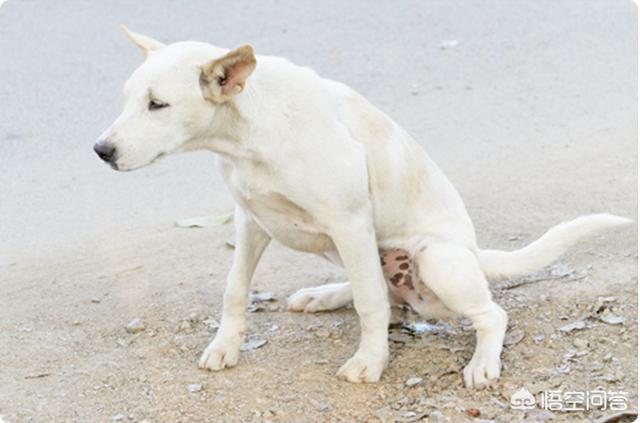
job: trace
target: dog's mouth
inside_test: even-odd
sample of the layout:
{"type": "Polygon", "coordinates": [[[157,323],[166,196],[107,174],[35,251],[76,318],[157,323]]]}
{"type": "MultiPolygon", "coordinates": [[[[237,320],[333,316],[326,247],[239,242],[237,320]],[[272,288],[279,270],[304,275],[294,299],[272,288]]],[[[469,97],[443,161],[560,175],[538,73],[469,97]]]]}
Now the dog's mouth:
{"type": "Polygon", "coordinates": [[[163,152],[164,153],[160,153],[153,158],[148,163],[132,167],[127,167],[124,165],[118,165],[117,160],[109,163],[112,169],[122,172],[128,172],[136,170],[151,165],[168,154],[163,152]]]}

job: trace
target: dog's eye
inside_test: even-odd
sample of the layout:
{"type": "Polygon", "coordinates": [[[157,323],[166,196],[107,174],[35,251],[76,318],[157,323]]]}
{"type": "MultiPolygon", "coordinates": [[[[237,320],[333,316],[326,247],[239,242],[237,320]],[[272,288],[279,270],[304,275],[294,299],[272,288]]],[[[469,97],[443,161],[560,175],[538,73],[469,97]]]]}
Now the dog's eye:
{"type": "Polygon", "coordinates": [[[165,103],[162,102],[158,100],[153,99],[151,100],[150,101],[148,107],[149,110],[156,110],[164,108],[169,106],[169,104],[165,103]]]}

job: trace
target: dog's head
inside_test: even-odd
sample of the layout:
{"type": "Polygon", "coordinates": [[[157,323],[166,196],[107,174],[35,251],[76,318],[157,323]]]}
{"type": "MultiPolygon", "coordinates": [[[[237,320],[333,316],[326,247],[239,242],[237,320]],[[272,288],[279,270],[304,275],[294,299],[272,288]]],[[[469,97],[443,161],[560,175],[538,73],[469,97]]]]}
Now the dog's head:
{"type": "Polygon", "coordinates": [[[145,54],[145,62],[130,76],[123,89],[126,99],[122,113],[100,137],[94,148],[99,157],[117,170],[133,170],[147,165],[164,155],[195,148],[207,137],[215,136],[216,125],[220,127],[221,111],[229,108],[234,96],[243,91],[248,78],[257,65],[251,46],[245,46],[229,51],[198,42],[183,42],[166,45],[149,37],[132,32],[123,26],[125,34],[145,54]]]}

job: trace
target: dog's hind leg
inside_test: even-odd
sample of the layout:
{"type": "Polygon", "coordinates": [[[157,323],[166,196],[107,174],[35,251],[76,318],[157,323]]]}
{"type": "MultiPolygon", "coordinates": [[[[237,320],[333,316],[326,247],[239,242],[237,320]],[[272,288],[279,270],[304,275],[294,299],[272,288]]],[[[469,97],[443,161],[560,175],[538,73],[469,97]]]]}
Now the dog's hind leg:
{"type": "Polygon", "coordinates": [[[485,278],[475,254],[471,250],[454,244],[434,241],[425,241],[418,248],[414,256],[414,261],[419,282],[431,290],[446,307],[454,312],[465,316],[471,320],[476,331],[477,343],[475,353],[463,372],[465,386],[470,387],[482,387],[499,378],[501,366],[500,357],[507,324],[507,316],[503,309],[493,301],[485,278]]]}
{"type": "Polygon", "coordinates": [[[288,310],[293,311],[303,311],[308,313],[333,310],[352,304],[353,298],[350,282],[326,284],[320,286],[300,289],[288,298],[288,310]]]}

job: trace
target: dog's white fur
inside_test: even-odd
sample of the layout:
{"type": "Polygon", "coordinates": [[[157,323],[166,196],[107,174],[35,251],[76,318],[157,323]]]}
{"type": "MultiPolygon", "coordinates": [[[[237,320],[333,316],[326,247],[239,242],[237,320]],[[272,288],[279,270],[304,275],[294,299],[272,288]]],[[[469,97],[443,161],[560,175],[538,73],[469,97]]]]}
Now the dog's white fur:
{"type": "Polygon", "coordinates": [[[337,373],[351,382],[373,382],[379,379],[388,359],[387,329],[390,309],[388,295],[379,260],[378,249],[402,249],[410,253],[419,269],[418,279],[434,294],[427,312],[449,311],[469,317],[477,331],[477,348],[463,375],[466,386],[481,387],[500,376],[500,356],[507,320],[505,312],[492,300],[485,278],[521,274],[551,263],[573,242],[601,228],[627,223],[626,219],[604,214],[587,216],[557,226],[529,246],[513,252],[478,249],[474,228],[459,194],[423,149],[395,122],[346,85],[319,77],[315,72],[278,57],[256,56],[248,46],[232,51],[197,42],[183,42],[167,45],[127,30],[128,37],[144,51],[146,59],[125,84],[126,104],[122,113],[101,138],[117,150],[112,166],[123,171],[146,166],[159,156],[176,152],[203,149],[217,153],[217,163],[237,205],[235,212],[236,247],[225,293],[220,330],[201,357],[200,367],[216,370],[236,365],[245,329],[245,309],[250,280],[262,253],[272,238],[293,249],[323,255],[345,267],[350,282],[300,290],[289,299],[289,309],[310,312],[338,308],[353,301],[361,322],[361,340],[357,352],[337,373]],[[169,106],[150,111],[151,98],[169,106]]]}

